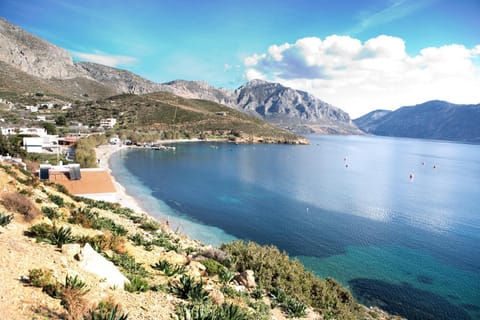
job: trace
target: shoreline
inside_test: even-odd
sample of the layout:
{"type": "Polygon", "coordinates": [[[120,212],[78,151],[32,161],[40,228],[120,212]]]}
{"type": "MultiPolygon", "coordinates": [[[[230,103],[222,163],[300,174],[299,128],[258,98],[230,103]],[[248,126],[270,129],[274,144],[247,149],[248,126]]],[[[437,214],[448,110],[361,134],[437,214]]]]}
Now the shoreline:
{"type": "MultiPolygon", "coordinates": [[[[144,208],[139,200],[127,192],[126,188],[115,178],[109,164],[109,160],[113,154],[122,150],[128,150],[126,149],[136,148],[135,146],[104,144],[95,148],[96,157],[98,161],[98,167],[104,169],[109,173],[117,193],[115,202],[124,207],[128,207],[138,213],[146,215],[156,220],[160,220],[147,211],[144,208]]],[[[211,140],[189,139],[172,139],[168,140],[160,140],[155,143],[163,144],[184,143],[203,142],[224,142],[221,140],[211,140]]]]}
{"type": "Polygon", "coordinates": [[[137,199],[129,194],[124,186],[118,182],[113,174],[109,164],[110,157],[115,153],[124,150],[128,149],[128,146],[122,145],[112,145],[108,144],[106,145],[101,145],[95,148],[96,156],[99,161],[98,166],[106,170],[109,174],[111,178],[117,193],[116,198],[116,203],[119,203],[121,206],[130,208],[131,209],[138,213],[146,214],[150,216],[143,208],[137,199]]]}

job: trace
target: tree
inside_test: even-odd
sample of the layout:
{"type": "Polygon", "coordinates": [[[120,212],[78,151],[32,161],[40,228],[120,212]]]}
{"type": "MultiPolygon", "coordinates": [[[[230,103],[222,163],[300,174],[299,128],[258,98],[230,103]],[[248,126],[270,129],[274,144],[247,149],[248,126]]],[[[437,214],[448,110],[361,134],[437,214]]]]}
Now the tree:
{"type": "Polygon", "coordinates": [[[57,131],[56,126],[52,123],[48,122],[44,122],[43,124],[43,128],[47,131],[47,134],[54,135],[58,132],[57,131]]]}
{"type": "Polygon", "coordinates": [[[66,124],[66,119],[64,115],[59,115],[56,119],[55,121],[56,125],[61,126],[65,126],[66,124]]]}

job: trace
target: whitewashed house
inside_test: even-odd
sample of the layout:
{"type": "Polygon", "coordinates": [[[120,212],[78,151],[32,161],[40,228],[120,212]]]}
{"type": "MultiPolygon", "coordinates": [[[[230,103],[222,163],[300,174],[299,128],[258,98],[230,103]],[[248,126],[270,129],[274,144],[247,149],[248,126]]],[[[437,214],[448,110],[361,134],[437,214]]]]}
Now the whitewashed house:
{"type": "Polygon", "coordinates": [[[115,118],[105,118],[100,120],[100,126],[104,128],[113,128],[115,125],[117,121],[115,118]]]}

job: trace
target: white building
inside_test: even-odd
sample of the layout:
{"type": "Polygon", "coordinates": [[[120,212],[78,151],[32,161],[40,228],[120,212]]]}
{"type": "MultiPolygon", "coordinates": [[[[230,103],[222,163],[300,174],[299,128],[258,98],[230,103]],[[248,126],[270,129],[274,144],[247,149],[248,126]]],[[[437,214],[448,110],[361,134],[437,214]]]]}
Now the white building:
{"type": "Polygon", "coordinates": [[[19,134],[30,135],[35,135],[40,137],[47,136],[47,132],[45,128],[25,128],[5,127],[0,127],[2,135],[15,135],[19,134]]]}
{"type": "Polygon", "coordinates": [[[115,125],[117,121],[115,118],[105,118],[100,120],[100,126],[104,128],[113,128],[115,125]]]}
{"type": "Polygon", "coordinates": [[[27,137],[23,138],[23,146],[27,153],[44,153],[59,152],[60,147],[58,141],[58,136],[49,135],[41,137],[27,137]]]}

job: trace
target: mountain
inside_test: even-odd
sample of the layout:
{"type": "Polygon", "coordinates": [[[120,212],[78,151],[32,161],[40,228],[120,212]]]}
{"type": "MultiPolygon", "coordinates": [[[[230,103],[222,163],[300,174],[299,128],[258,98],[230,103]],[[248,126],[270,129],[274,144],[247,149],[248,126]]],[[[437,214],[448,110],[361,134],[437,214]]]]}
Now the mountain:
{"type": "Polygon", "coordinates": [[[76,100],[90,100],[103,99],[116,94],[144,94],[163,91],[169,92],[188,99],[203,99],[226,105],[234,109],[248,113],[280,127],[301,133],[315,133],[356,134],[361,133],[351,121],[347,113],[305,92],[285,87],[279,84],[256,80],[251,81],[235,90],[216,88],[205,82],[177,80],[161,84],[150,81],[128,71],[89,62],[74,62],[67,51],[21,29],[0,18],[0,62],[4,77],[0,83],[0,89],[10,92],[29,93],[33,90],[62,96],[76,100]]]}
{"type": "Polygon", "coordinates": [[[292,89],[277,83],[272,83],[260,80],[253,80],[242,86],[234,91],[235,103],[234,107],[253,115],[259,116],[268,122],[297,132],[306,133],[343,134],[359,134],[358,130],[352,123],[348,114],[340,109],[320,100],[307,92],[292,89]]]}
{"type": "Polygon", "coordinates": [[[354,123],[365,132],[377,135],[403,137],[459,141],[480,142],[480,104],[474,105],[469,105],[455,104],[443,101],[435,100],[412,106],[408,106],[402,107],[392,112],[381,110],[374,111],[359,118],[354,120],[354,123]]]}

